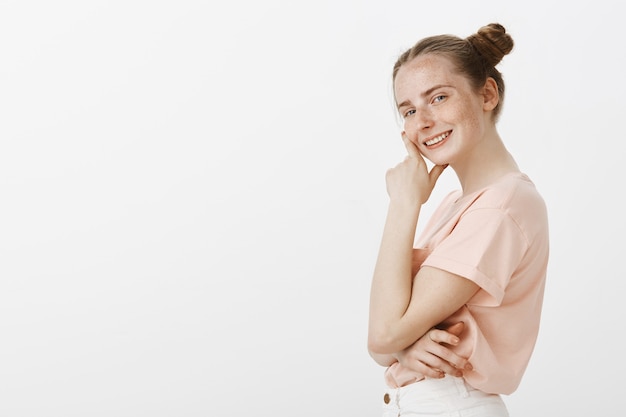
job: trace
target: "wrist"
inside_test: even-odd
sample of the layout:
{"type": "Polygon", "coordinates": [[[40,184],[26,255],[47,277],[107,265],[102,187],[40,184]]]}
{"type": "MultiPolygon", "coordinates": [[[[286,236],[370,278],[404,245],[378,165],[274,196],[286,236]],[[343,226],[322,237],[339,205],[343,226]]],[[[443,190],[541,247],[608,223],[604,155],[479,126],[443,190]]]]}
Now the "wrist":
{"type": "Polygon", "coordinates": [[[399,226],[404,227],[414,227],[417,223],[417,222],[421,208],[421,204],[415,202],[404,200],[389,201],[387,217],[399,226]]]}

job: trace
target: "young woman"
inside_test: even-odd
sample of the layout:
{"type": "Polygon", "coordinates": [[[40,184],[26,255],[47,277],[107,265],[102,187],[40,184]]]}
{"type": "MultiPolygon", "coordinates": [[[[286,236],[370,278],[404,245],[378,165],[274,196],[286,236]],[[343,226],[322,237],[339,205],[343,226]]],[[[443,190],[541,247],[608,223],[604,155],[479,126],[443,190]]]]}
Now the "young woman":
{"type": "Polygon", "coordinates": [[[495,66],[513,49],[513,40],[502,25],[493,23],[483,27],[466,39],[445,35],[425,38],[400,56],[393,69],[393,87],[397,108],[404,121],[402,137],[409,156],[386,173],[386,186],[390,201],[371,289],[368,347],[372,357],[386,368],[385,380],[388,387],[383,397],[384,416],[411,415],[508,416],[501,395],[515,391],[527,366],[538,334],[549,252],[548,222],[545,204],[532,181],[520,169],[500,138],[496,126],[504,95],[504,81],[495,66]],[[427,201],[443,169],[454,169],[462,189],[447,194],[416,241],[415,234],[421,206],[427,201]],[[429,173],[424,157],[434,164],[429,173]]]}

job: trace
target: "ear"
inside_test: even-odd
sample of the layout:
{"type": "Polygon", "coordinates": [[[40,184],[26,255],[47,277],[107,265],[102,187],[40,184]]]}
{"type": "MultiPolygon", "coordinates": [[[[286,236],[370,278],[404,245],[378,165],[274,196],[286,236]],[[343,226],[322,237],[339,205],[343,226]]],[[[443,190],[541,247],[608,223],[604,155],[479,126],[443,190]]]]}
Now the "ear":
{"type": "Polygon", "coordinates": [[[485,84],[483,88],[483,110],[487,111],[491,111],[496,107],[499,102],[499,94],[497,85],[496,81],[492,78],[488,77],[485,84]]]}

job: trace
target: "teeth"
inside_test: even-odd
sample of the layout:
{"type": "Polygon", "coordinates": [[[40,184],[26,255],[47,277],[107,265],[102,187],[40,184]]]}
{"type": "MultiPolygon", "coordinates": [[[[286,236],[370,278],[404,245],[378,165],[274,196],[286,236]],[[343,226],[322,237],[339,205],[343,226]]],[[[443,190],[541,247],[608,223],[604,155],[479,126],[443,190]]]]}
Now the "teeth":
{"type": "Polygon", "coordinates": [[[449,134],[449,132],[446,132],[432,139],[425,142],[426,147],[427,146],[430,146],[440,142],[444,140],[449,134]]]}

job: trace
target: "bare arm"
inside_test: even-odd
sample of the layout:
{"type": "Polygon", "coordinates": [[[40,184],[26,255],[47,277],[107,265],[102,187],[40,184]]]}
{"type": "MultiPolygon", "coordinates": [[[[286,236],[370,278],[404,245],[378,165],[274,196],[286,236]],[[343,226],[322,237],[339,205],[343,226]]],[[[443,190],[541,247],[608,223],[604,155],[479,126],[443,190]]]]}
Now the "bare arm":
{"type": "MultiPolygon", "coordinates": [[[[375,319],[370,330],[370,350],[379,353],[389,353],[401,351],[412,344],[434,326],[448,318],[469,300],[478,291],[478,285],[462,277],[435,268],[423,267],[417,275],[411,293],[411,297],[407,304],[403,306],[406,310],[402,312],[386,307],[376,309],[377,305],[374,305],[375,319]]],[[[375,301],[384,306],[392,303],[392,298],[382,301],[375,301]]]]}
{"type": "Polygon", "coordinates": [[[411,272],[412,255],[415,232],[421,206],[428,199],[436,182],[444,167],[435,166],[429,174],[424,160],[415,146],[402,135],[409,155],[403,162],[387,172],[387,190],[390,197],[389,207],[371,287],[368,344],[369,350],[376,354],[392,354],[403,350],[411,345],[437,324],[442,322],[468,301],[478,291],[478,286],[473,282],[449,272],[429,267],[421,268],[414,279],[411,272]]]}

